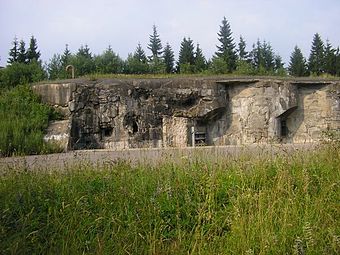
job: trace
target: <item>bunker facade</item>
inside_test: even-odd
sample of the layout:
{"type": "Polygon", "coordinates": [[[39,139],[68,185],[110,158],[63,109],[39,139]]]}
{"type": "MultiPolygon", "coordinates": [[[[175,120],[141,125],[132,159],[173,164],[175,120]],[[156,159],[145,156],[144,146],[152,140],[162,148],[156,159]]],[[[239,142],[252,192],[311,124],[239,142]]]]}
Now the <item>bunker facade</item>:
{"type": "Polygon", "coordinates": [[[340,131],[340,81],[256,78],[247,79],[195,78],[174,78],[172,79],[111,79],[91,81],[87,80],[72,80],[50,84],[41,84],[33,86],[34,91],[40,95],[43,101],[55,107],[64,114],[64,120],[51,122],[46,136],[46,140],[54,140],[62,144],[65,149],[95,149],[102,148],[113,149],[175,147],[214,145],[237,145],[259,143],[303,143],[320,141],[326,133],[340,131]]]}

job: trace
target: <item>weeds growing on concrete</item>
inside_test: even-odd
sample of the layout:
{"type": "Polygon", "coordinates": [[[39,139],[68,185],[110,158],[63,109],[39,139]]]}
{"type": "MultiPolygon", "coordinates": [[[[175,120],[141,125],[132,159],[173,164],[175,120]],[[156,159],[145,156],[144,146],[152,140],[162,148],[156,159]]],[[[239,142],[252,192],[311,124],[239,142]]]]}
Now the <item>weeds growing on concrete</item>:
{"type": "Polygon", "coordinates": [[[237,159],[201,160],[190,161],[184,158],[180,163],[169,162],[156,167],[141,165],[134,167],[123,162],[105,165],[98,169],[84,165],[59,172],[42,173],[25,171],[21,169],[13,170],[2,175],[0,183],[0,249],[2,254],[201,254],[339,254],[340,250],[340,193],[339,189],[340,171],[340,151],[338,146],[329,145],[311,153],[283,155],[269,158],[254,158],[241,156],[237,159]]]}

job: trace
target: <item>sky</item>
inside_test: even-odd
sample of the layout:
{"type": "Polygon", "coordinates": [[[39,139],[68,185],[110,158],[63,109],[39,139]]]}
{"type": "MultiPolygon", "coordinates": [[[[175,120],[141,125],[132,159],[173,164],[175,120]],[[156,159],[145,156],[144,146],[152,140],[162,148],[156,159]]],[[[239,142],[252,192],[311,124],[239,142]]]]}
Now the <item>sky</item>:
{"type": "Polygon", "coordinates": [[[300,47],[306,58],[308,58],[313,35],[318,32],[324,41],[328,39],[334,47],[340,46],[340,0],[195,0],[65,0],[0,0],[0,66],[5,66],[14,37],[24,40],[27,46],[32,35],[36,38],[43,62],[47,62],[56,53],[62,53],[67,43],[71,52],[76,53],[80,46],[87,44],[93,54],[100,54],[110,45],[115,52],[125,59],[129,53],[134,51],[139,42],[149,56],[151,54],[147,48],[153,24],[156,26],[163,45],[169,42],[177,57],[182,37],[190,37],[195,43],[199,43],[206,57],[211,58],[216,50],[218,43],[217,34],[224,15],[229,22],[236,45],[241,34],[247,43],[247,49],[250,50],[252,46],[258,39],[270,42],[275,52],[287,63],[295,45],[300,47]]]}

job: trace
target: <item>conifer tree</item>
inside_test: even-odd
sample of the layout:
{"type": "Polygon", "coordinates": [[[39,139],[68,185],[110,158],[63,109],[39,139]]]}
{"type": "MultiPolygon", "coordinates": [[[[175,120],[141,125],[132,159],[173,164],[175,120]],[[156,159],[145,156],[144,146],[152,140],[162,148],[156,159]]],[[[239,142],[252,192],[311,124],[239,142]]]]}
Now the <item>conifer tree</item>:
{"type": "Polygon", "coordinates": [[[277,71],[284,68],[284,64],[282,60],[282,57],[279,55],[275,55],[274,60],[274,70],[277,71]]]}
{"type": "Polygon", "coordinates": [[[165,69],[166,73],[172,73],[174,70],[174,63],[175,61],[174,57],[174,53],[169,43],[167,43],[164,49],[163,54],[164,63],[165,65],[165,69]]]}
{"type": "Polygon", "coordinates": [[[263,41],[261,49],[261,53],[263,57],[264,61],[264,66],[265,70],[269,72],[273,71],[275,67],[275,63],[274,54],[273,50],[270,44],[265,41],[263,41]]]}
{"type": "Polygon", "coordinates": [[[236,69],[236,63],[237,57],[235,49],[235,45],[233,41],[232,34],[232,32],[229,24],[225,17],[224,17],[222,21],[222,25],[220,26],[220,30],[218,34],[220,45],[217,48],[216,56],[222,59],[226,62],[228,69],[229,73],[236,69]]]}
{"type": "Polygon", "coordinates": [[[308,74],[307,69],[306,61],[299,47],[297,46],[295,46],[290,58],[290,61],[288,69],[290,75],[299,77],[301,76],[305,76],[308,74]]]}
{"type": "Polygon", "coordinates": [[[186,37],[184,37],[181,43],[180,49],[178,62],[177,71],[180,72],[192,73],[195,70],[193,70],[195,62],[194,47],[193,41],[190,38],[190,36],[187,40],[186,37]]]}
{"type": "Polygon", "coordinates": [[[324,66],[323,68],[324,72],[332,75],[336,75],[336,52],[335,50],[327,39],[324,54],[324,66]]]}
{"type": "Polygon", "coordinates": [[[19,53],[18,48],[18,41],[17,37],[15,37],[12,43],[13,47],[10,49],[9,56],[7,63],[10,64],[14,63],[18,61],[18,57],[19,53]]]}
{"type": "Polygon", "coordinates": [[[31,36],[29,47],[27,50],[27,62],[30,63],[35,60],[35,61],[39,62],[40,55],[41,55],[39,51],[38,52],[37,40],[33,37],[35,36],[31,36]]]}
{"type": "Polygon", "coordinates": [[[194,61],[195,68],[195,72],[201,72],[206,69],[207,64],[201,48],[200,49],[199,44],[197,44],[195,54],[195,63],[194,61]]]}
{"type": "Polygon", "coordinates": [[[150,60],[152,61],[156,59],[159,59],[162,52],[162,46],[161,41],[158,34],[157,29],[155,25],[153,25],[153,32],[149,37],[150,42],[149,43],[147,47],[150,51],[151,49],[152,55],[150,56],[150,60]]]}
{"type": "Polygon", "coordinates": [[[258,39],[256,43],[257,44],[253,44],[252,49],[251,53],[250,51],[251,62],[253,66],[253,68],[257,70],[258,72],[261,67],[264,68],[264,65],[265,61],[263,55],[262,45],[259,39],[258,39]]]}
{"type": "Polygon", "coordinates": [[[313,38],[311,50],[310,55],[308,61],[308,67],[310,72],[319,75],[325,70],[323,70],[324,64],[324,44],[319,34],[317,33],[316,33],[313,38]]]}
{"type": "Polygon", "coordinates": [[[70,61],[71,53],[68,47],[68,44],[66,44],[65,47],[65,49],[62,56],[61,57],[61,61],[62,65],[64,68],[68,65],[70,61]]]}
{"type": "Polygon", "coordinates": [[[336,61],[335,65],[336,73],[337,76],[340,76],[340,51],[339,47],[338,47],[335,54],[336,56],[336,61]]]}
{"type": "Polygon", "coordinates": [[[141,46],[141,45],[142,44],[138,43],[137,47],[133,56],[138,62],[146,64],[147,62],[147,58],[145,52],[141,46]]]}
{"type": "Polygon", "coordinates": [[[60,55],[61,54],[54,54],[47,66],[48,77],[51,81],[52,80],[63,78],[64,72],[63,66],[62,63],[62,59],[60,55]]]}
{"type": "Polygon", "coordinates": [[[18,48],[19,53],[18,54],[18,58],[17,62],[22,63],[27,63],[27,54],[25,46],[25,43],[22,39],[19,44],[19,50],[18,48]]]}
{"type": "Polygon", "coordinates": [[[248,58],[248,52],[246,50],[246,43],[242,36],[240,36],[240,40],[238,44],[238,54],[239,60],[247,60],[248,58]]]}

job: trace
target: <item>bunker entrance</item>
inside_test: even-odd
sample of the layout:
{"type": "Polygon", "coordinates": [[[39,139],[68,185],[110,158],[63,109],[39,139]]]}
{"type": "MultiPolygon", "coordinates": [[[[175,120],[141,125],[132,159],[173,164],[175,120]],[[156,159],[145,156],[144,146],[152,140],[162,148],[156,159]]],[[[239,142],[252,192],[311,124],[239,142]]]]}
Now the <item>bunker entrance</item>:
{"type": "Polygon", "coordinates": [[[192,126],[191,129],[191,145],[192,147],[199,146],[206,146],[208,145],[208,141],[207,130],[205,126],[192,126]]]}
{"type": "Polygon", "coordinates": [[[297,108],[297,106],[295,106],[290,108],[277,117],[277,135],[280,140],[284,139],[289,137],[290,133],[289,126],[287,120],[287,119],[297,108]]]}

